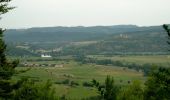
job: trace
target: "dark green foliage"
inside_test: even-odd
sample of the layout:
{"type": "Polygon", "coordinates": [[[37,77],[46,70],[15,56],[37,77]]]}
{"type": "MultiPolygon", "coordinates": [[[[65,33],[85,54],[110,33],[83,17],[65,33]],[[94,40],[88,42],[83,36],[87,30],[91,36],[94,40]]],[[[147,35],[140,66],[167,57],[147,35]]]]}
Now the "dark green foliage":
{"type": "MultiPolygon", "coordinates": [[[[10,81],[11,77],[15,74],[15,66],[16,68],[19,62],[17,60],[12,62],[9,62],[6,57],[5,50],[6,52],[6,46],[4,41],[3,40],[3,36],[4,30],[2,29],[0,29],[0,98],[3,99],[8,99],[12,97],[13,96],[12,92],[16,87],[15,88],[16,84],[12,84],[11,79],[10,81]]],[[[8,7],[8,2],[12,0],[0,0],[0,15],[1,15],[8,12],[8,11],[12,9],[11,7],[8,7]]]]}
{"type": "Polygon", "coordinates": [[[79,83],[75,82],[76,81],[71,81],[70,84],[70,86],[79,86],[79,83]]]}
{"type": "Polygon", "coordinates": [[[170,100],[170,68],[155,67],[151,67],[151,70],[147,80],[144,85],[144,87],[140,81],[133,81],[132,84],[130,82],[129,85],[123,86],[122,85],[119,89],[118,87],[114,85],[114,79],[108,76],[107,77],[104,85],[102,85],[98,82],[96,80],[92,80],[92,82],[99,92],[99,94],[101,98],[97,100],[103,99],[106,100],[170,100]]]}
{"type": "Polygon", "coordinates": [[[93,87],[93,84],[89,82],[83,82],[83,86],[86,87],[93,87]]]}
{"type": "Polygon", "coordinates": [[[55,84],[62,84],[72,86],[79,86],[79,83],[78,83],[74,81],[68,80],[70,79],[66,79],[60,82],[55,82],[55,84]]]}
{"type": "Polygon", "coordinates": [[[95,97],[84,98],[80,100],[101,100],[101,97],[99,96],[93,96],[95,97]]]}
{"type": "Polygon", "coordinates": [[[6,46],[3,40],[3,32],[4,32],[1,28],[0,30],[0,66],[4,66],[8,63],[6,63],[6,58],[5,54],[6,46]]]}
{"type": "Polygon", "coordinates": [[[103,95],[104,93],[104,98],[107,100],[116,100],[116,95],[117,89],[114,85],[114,81],[113,78],[112,78],[109,76],[108,75],[105,81],[105,91],[102,92],[104,92],[103,95]]]}
{"type": "Polygon", "coordinates": [[[46,81],[48,82],[44,84],[39,83],[35,83],[35,82],[31,80],[27,80],[25,81],[24,81],[23,85],[19,89],[15,91],[14,100],[56,100],[55,93],[54,89],[51,88],[52,84],[50,81],[46,81]]]}
{"type": "MultiPolygon", "coordinates": [[[[170,40],[170,29],[168,25],[164,24],[163,27],[167,33],[170,40]]],[[[170,41],[167,41],[168,44],[170,44],[170,41]]]]}
{"type": "MultiPolygon", "coordinates": [[[[146,87],[145,92],[145,100],[169,100],[170,98],[170,68],[164,68],[160,67],[160,68],[153,70],[153,71],[150,75],[148,79],[145,84],[146,87]]],[[[169,25],[165,25],[164,23],[163,27],[167,33],[170,38],[170,30],[168,26],[169,25]]],[[[169,40],[168,43],[169,44],[170,44],[169,40]]]]}
{"type": "Polygon", "coordinates": [[[58,99],[61,100],[68,100],[65,95],[63,95],[58,99]]]}
{"type": "Polygon", "coordinates": [[[164,24],[163,27],[167,33],[170,38],[170,29],[168,25],[164,24]]]}
{"type": "Polygon", "coordinates": [[[10,0],[0,0],[0,15],[7,13],[9,10],[13,9],[13,7],[8,7],[8,2],[12,1],[10,0]]]}
{"type": "Polygon", "coordinates": [[[160,68],[155,70],[154,70],[149,77],[145,84],[146,88],[145,93],[145,100],[170,100],[170,68],[160,68]]]}
{"type": "Polygon", "coordinates": [[[69,84],[71,82],[69,81],[71,80],[67,79],[63,81],[62,80],[62,84],[69,84]]]}
{"type": "Polygon", "coordinates": [[[143,87],[141,85],[140,81],[134,81],[131,85],[127,87],[123,87],[120,91],[118,95],[118,100],[143,100],[143,96],[144,92],[143,87]]]}
{"type": "Polygon", "coordinates": [[[116,100],[117,95],[118,91],[119,90],[117,86],[114,85],[114,81],[113,77],[107,76],[106,81],[105,79],[105,83],[106,84],[102,85],[98,82],[96,80],[92,80],[92,82],[94,85],[98,90],[101,97],[101,99],[108,100],[116,100]]]}

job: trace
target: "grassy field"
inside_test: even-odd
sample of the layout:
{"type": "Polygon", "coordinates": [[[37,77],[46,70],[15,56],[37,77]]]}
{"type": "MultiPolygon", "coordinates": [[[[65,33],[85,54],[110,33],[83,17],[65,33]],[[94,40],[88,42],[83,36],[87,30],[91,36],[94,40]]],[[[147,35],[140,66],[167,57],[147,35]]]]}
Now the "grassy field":
{"type": "Polygon", "coordinates": [[[88,56],[91,57],[99,59],[110,59],[115,61],[119,61],[133,63],[144,64],[148,63],[151,64],[162,65],[169,66],[170,64],[170,56],[168,55],[153,55],[145,56],[147,55],[141,56],[115,56],[109,57],[105,56],[101,56],[95,55],[97,56],[92,55],[94,56],[88,56]]]}
{"type": "MultiPolygon", "coordinates": [[[[143,77],[143,73],[142,72],[138,72],[134,70],[122,67],[113,66],[109,66],[90,64],[83,64],[76,62],[72,60],[66,61],[45,61],[47,60],[37,61],[37,59],[42,59],[40,58],[30,58],[34,61],[30,61],[26,63],[45,64],[53,64],[62,65],[62,67],[53,67],[55,66],[49,67],[31,67],[31,70],[30,70],[25,73],[20,74],[14,77],[14,79],[19,77],[28,76],[34,78],[32,79],[37,79],[43,81],[47,81],[49,78],[54,84],[54,86],[56,90],[56,94],[57,96],[61,96],[65,95],[67,99],[68,98],[74,100],[85,98],[93,96],[97,96],[98,94],[96,89],[92,87],[84,87],[83,84],[85,82],[91,82],[93,78],[94,79],[98,80],[99,82],[104,83],[104,81],[107,75],[113,76],[115,81],[115,84],[122,85],[126,85],[130,84],[127,82],[131,81],[130,82],[134,80],[140,80],[143,84],[147,77],[143,77]],[[74,86],[70,86],[69,84],[63,85],[65,84],[55,84],[57,83],[65,81],[66,80],[73,81],[79,84],[80,85],[74,86]]],[[[137,63],[142,64],[149,63],[167,65],[167,67],[170,62],[170,58],[168,56],[162,55],[158,55],[160,56],[115,56],[111,57],[101,56],[89,56],[99,59],[110,59],[120,61],[137,63]]],[[[23,70],[29,68],[27,67],[18,67],[17,70],[23,70]]],[[[21,62],[24,61],[25,60],[21,60],[21,62]]]]}
{"type": "MultiPolygon", "coordinates": [[[[105,66],[90,64],[80,64],[76,62],[72,61],[68,62],[54,61],[51,62],[47,61],[36,62],[38,63],[50,63],[63,64],[63,67],[34,67],[26,73],[20,74],[17,76],[15,77],[20,77],[27,76],[44,81],[48,80],[49,78],[53,82],[56,89],[56,94],[59,96],[66,95],[67,98],[76,99],[84,98],[97,95],[97,90],[91,87],[83,87],[83,85],[81,85],[85,82],[91,82],[93,78],[94,79],[98,80],[99,82],[103,83],[107,75],[113,76],[116,84],[120,84],[124,85],[128,84],[128,81],[137,80],[145,81],[144,80],[143,73],[134,71],[135,70],[126,69],[114,66],[105,66]],[[79,84],[79,86],[72,86],[60,84],[54,84],[57,82],[61,82],[65,80],[68,79],[71,81],[73,81],[79,84]]],[[[26,67],[18,67],[17,70],[21,70],[26,69],[26,67]]]]}

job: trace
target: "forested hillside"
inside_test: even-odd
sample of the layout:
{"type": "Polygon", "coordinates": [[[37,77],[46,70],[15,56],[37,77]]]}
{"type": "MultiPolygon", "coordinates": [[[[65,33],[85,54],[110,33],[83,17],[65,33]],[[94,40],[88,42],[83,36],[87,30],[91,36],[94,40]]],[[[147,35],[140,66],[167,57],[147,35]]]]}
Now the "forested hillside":
{"type": "MultiPolygon", "coordinates": [[[[165,32],[163,30],[161,26],[140,27],[133,25],[118,25],[116,26],[103,26],[85,27],[81,26],[75,27],[52,27],[21,29],[11,29],[7,30],[5,35],[5,39],[7,43],[14,47],[9,53],[12,55],[12,52],[15,48],[23,50],[29,52],[28,55],[31,54],[35,55],[39,54],[39,55],[44,52],[49,53],[53,55],[67,55],[88,54],[166,54],[168,50],[166,40],[167,40],[167,36],[165,32]]],[[[20,55],[24,55],[22,54],[17,54],[20,55]]]]}
{"type": "Polygon", "coordinates": [[[161,26],[144,27],[140,27],[133,25],[120,25],[116,26],[103,26],[85,27],[81,26],[77,27],[54,27],[38,28],[20,29],[10,29],[6,31],[5,39],[9,42],[11,41],[22,42],[47,42],[66,41],[75,41],[92,40],[100,38],[102,38],[105,36],[107,37],[108,35],[117,34],[134,33],[139,34],[139,33],[158,32],[162,32],[162,30],[161,26]],[[19,36],[20,38],[17,37],[19,36]]]}

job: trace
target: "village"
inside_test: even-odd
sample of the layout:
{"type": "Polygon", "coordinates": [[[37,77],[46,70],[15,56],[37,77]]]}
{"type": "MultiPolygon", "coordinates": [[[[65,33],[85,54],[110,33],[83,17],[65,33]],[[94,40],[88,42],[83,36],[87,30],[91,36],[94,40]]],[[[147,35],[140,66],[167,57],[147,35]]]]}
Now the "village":
{"type": "MultiPolygon", "coordinates": [[[[65,66],[62,64],[48,63],[42,63],[34,62],[36,63],[30,62],[32,63],[28,62],[27,62],[20,63],[20,66],[25,67],[48,67],[61,68],[65,66]]],[[[41,55],[41,59],[49,58],[53,58],[52,57],[51,55],[43,54],[41,55]]]]}
{"type": "Polygon", "coordinates": [[[62,64],[45,64],[31,63],[21,63],[20,66],[25,67],[52,67],[59,68],[63,68],[65,66],[62,64]]]}

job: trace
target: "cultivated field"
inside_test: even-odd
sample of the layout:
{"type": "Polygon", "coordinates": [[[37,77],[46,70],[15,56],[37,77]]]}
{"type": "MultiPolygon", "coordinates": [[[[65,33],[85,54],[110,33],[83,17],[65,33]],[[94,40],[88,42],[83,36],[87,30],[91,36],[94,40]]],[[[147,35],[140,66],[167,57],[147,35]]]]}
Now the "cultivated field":
{"type": "Polygon", "coordinates": [[[99,59],[110,59],[114,61],[119,61],[133,63],[142,64],[146,64],[146,63],[150,64],[161,65],[166,65],[164,66],[170,65],[170,55],[150,55],[136,56],[112,56],[110,57],[106,56],[102,56],[95,55],[91,56],[88,57],[91,57],[99,59]]]}
{"type": "MultiPolygon", "coordinates": [[[[25,73],[20,74],[16,76],[14,78],[27,76],[32,78],[36,80],[45,81],[49,79],[54,83],[54,86],[56,90],[56,95],[61,96],[65,95],[66,97],[74,100],[88,97],[95,96],[97,95],[97,91],[95,88],[91,87],[83,86],[83,83],[87,82],[88,83],[89,83],[94,79],[98,80],[99,82],[103,83],[107,75],[113,76],[115,80],[115,83],[119,85],[127,85],[131,83],[131,81],[135,80],[139,80],[143,83],[145,81],[146,77],[144,77],[142,72],[138,72],[132,69],[130,69],[123,67],[113,66],[109,66],[90,64],[82,64],[71,60],[67,61],[31,61],[27,63],[47,64],[56,64],[55,66],[45,67],[31,67],[31,70],[30,70],[25,73]],[[72,82],[76,83],[76,85],[70,85],[71,83],[72,82]],[[64,84],[62,83],[67,82],[64,84]]],[[[110,57],[98,56],[94,56],[92,57],[97,57],[99,59],[109,59],[123,61],[139,63],[143,64],[144,63],[165,64],[166,66],[169,62],[170,57],[169,59],[167,56],[118,56],[110,57]]],[[[21,70],[26,69],[29,67],[18,67],[17,70],[21,70]]]]}

